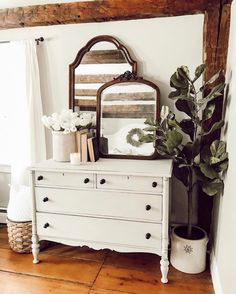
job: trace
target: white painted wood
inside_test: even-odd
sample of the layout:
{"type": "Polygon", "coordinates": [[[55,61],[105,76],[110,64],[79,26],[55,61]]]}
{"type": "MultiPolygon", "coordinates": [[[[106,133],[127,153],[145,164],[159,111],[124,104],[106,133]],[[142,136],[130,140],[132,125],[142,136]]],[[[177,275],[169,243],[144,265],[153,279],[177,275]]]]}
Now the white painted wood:
{"type": "Polygon", "coordinates": [[[36,186],[63,186],[68,187],[89,188],[93,188],[94,186],[94,182],[95,182],[93,173],[85,173],[79,174],[81,173],[61,172],[56,172],[36,171],[35,174],[35,178],[36,186]],[[87,178],[89,180],[86,184],[85,182],[87,178]],[[43,177],[42,179],[38,177],[43,177]]]}
{"type": "Polygon", "coordinates": [[[32,219],[32,247],[33,263],[36,264],[39,262],[38,255],[40,246],[39,243],[37,232],[36,215],[35,213],[36,209],[35,192],[34,187],[35,183],[34,180],[34,176],[35,172],[31,170],[30,175],[30,183],[32,199],[32,212],[33,210],[32,219]]]}
{"type": "Polygon", "coordinates": [[[143,161],[133,160],[100,159],[97,163],[84,163],[78,166],[65,163],[61,163],[50,160],[30,168],[31,172],[31,179],[33,206],[33,228],[32,247],[34,263],[38,262],[39,240],[50,240],[73,246],[88,246],[95,249],[102,249],[106,248],[122,252],[147,252],[161,255],[161,264],[162,282],[167,284],[167,276],[169,267],[168,254],[169,232],[169,181],[172,171],[172,162],[168,160],[143,161]],[[105,179],[105,184],[100,183],[101,179],[105,179]],[[146,210],[146,205],[150,205],[151,209],[146,210]],[[83,182],[86,178],[90,179],[87,183],[83,182]],[[153,187],[153,182],[157,183],[157,187],[153,187]],[[48,201],[43,201],[46,196],[48,201]],[[43,177],[38,180],[39,175],[43,177]]]}
{"type": "Polygon", "coordinates": [[[48,188],[37,187],[35,190],[36,200],[36,210],[40,212],[65,213],[63,214],[81,215],[98,216],[134,220],[145,221],[160,222],[162,217],[162,196],[160,195],[137,194],[131,193],[114,192],[87,190],[80,190],[48,188]],[[148,210],[147,205],[151,208],[148,210]]]}
{"type": "Polygon", "coordinates": [[[161,278],[162,283],[167,283],[168,281],[167,277],[169,268],[168,254],[169,234],[169,185],[169,178],[165,177],[163,179],[163,211],[162,230],[162,254],[160,263],[161,265],[162,280],[161,278]]]}
{"type": "Polygon", "coordinates": [[[156,177],[135,176],[123,175],[117,175],[99,174],[97,177],[97,188],[100,189],[105,189],[124,190],[137,191],[150,192],[161,193],[162,191],[162,178],[156,177]],[[152,186],[153,183],[156,183],[157,186],[155,187],[152,186]],[[104,183],[100,181],[105,180],[105,183],[104,183]]]}
{"type": "Polygon", "coordinates": [[[108,220],[103,218],[97,218],[74,216],[54,214],[44,213],[37,213],[37,228],[39,236],[44,236],[47,240],[47,236],[60,237],[67,239],[74,240],[93,241],[134,246],[147,247],[154,247],[161,248],[161,224],[138,222],[124,221],[112,219],[108,220]],[[151,234],[150,239],[146,239],[147,232],[151,234]],[[50,224],[47,228],[43,228],[46,223],[50,224]]]}
{"type": "Polygon", "coordinates": [[[166,177],[170,178],[172,174],[172,160],[138,160],[116,159],[105,159],[101,158],[96,162],[89,162],[83,163],[77,166],[72,165],[69,163],[65,163],[57,162],[50,160],[37,164],[29,169],[38,171],[68,171],[77,173],[80,172],[92,171],[98,174],[107,172],[109,174],[115,174],[136,175],[149,176],[166,177]]]}
{"type": "MultiPolygon", "coordinates": [[[[77,240],[72,240],[67,238],[47,236],[47,240],[60,243],[71,246],[87,246],[93,249],[98,250],[108,249],[113,250],[118,252],[131,253],[129,252],[135,253],[133,252],[140,253],[152,253],[161,256],[161,248],[153,247],[144,247],[133,245],[131,246],[123,244],[116,244],[109,242],[110,243],[102,242],[89,241],[77,240]]],[[[45,240],[45,236],[42,236],[38,235],[39,241],[44,240],[45,240]]]]}

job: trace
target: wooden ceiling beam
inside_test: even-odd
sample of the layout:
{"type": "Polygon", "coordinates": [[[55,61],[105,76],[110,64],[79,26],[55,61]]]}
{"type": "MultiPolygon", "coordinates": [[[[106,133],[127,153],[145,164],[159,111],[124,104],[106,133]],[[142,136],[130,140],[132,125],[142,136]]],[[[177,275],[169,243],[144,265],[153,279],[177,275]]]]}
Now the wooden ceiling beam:
{"type": "Polygon", "coordinates": [[[99,22],[119,20],[139,19],[185,15],[203,13],[212,7],[216,7],[220,5],[220,0],[193,0],[189,1],[183,0],[144,0],[134,0],[130,1],[124,0],[100,0],[98,1],[90,1],[55,4],[38,5],[22,7],[3,9],[0,10],[0,29],[7,29],[14,28],[52,25],[65,24],[80,23],[99,22]]]}

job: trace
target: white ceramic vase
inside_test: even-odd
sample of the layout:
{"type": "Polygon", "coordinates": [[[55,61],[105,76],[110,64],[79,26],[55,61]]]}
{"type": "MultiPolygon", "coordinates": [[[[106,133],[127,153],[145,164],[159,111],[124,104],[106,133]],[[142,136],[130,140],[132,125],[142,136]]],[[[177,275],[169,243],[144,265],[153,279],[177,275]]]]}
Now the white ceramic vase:
{"type": "Polygon", "coordinates": [[[54,161],[65,162],[70,161],[70,153],[72,153],[76,152],[76,145],[75,136],[75,132],[71,132],[67,134],[62,133],[64,132],[58,131],[54,131],[52,132],[53,150],[53,159],[54,161]]]}
{"type": "Polygon", "coordinates": [[[177,233],[179,227],[175,227],[172,231],[171,240],[171,254],[170,261],[173,266],[177,269],[182,272],[191,274],[195,274],[203,272],[206,268],[206,251],[207,247],[208,239],[206,232],[202,229],[198,227],[194,227],[195,230],[199,230],[200,235],[201,235],[199,239],[195,240],[185,239],[187,238],[180,237],[177,233]]]}

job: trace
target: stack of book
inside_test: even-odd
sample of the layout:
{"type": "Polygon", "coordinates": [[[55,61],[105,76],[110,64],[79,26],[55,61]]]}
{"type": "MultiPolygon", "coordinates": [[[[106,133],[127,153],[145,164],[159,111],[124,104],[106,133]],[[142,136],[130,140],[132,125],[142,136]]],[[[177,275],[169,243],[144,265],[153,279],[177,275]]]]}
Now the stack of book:
{"type": "Polygon", "coordinates": [[[82,130],[81,130],[76,133],[76,139],[77,143],[78,153],[80,153],[81,162],[85,162],[89,161],[94,162],[98,160],[99,159],[98,142],[96,137],[93,137],[91,133],[86,129],[82,130]]]}

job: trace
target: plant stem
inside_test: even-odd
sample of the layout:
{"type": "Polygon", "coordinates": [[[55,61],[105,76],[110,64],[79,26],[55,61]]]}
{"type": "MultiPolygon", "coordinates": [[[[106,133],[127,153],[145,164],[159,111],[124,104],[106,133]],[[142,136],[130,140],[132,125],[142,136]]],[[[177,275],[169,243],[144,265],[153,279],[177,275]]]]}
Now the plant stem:
{"type": "Polygon", "coordinates": [[[191,239],[192,231],[192,210],[193,194],[193,175],[192,170],[193,169],[189,168],[189,187],[187,191],[188,197],[188,221],[187,236],[190,240],[191,239]]]}

